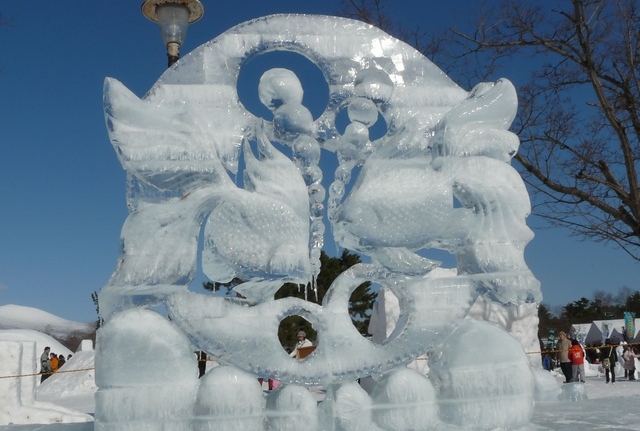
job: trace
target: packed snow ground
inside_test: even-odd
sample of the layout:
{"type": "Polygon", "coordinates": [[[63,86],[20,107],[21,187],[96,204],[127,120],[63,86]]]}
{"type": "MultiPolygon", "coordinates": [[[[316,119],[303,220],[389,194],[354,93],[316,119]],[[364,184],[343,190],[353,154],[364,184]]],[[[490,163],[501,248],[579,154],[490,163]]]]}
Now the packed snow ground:
{"type": "MultiPolygon", "coordinates": [[[[552,430],[557,431],[578,431],[613,430],[619,431],[640,430],[640,380],[630,381],[624,379],[622,370],[618,369],[618,379],[615,385],[606,384],[603,376],[599,374],[597,366],[593,365],[587,369],[586,383],[562,384],[562,379],[554,370],[559,385],[568,392],[576,394],[586,393],[588,400],[574,401],[562,400],[537,404],[531,426],[526,431],[552,430]]],[[[90,350],[73,353],[70,361],[56,374],[37,387],[36,392],[36,402],[51,403],[63,408],[93,415],[95,407],[93,395],[96,389],[94,378],[94,352],[90,350]]],[[[23,431],[93,431],[93,422],[84,423],[16,425],[0,424],[0,430],[23,431]]],[[[17,330],[1,330],[0,340],[13,340],[24,338],[28,335],[37,337],[31,339],[37,343],[38,355],[44,347],[42,343],[55,345],[51,338],[35,331],[17,330]]]]}

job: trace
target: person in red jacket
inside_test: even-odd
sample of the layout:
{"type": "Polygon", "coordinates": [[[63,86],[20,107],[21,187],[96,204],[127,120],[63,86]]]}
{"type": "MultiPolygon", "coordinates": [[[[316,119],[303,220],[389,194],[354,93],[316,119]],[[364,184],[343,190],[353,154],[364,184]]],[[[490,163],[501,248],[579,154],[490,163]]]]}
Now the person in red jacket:
{"type": "Polygon", "coordinates": [[[584,383],[585,374],[584,367],[584,351],[577,340],[572,340],[568,355],[571,360],[572,368],[572,382],[580,382],[584,383]]]}

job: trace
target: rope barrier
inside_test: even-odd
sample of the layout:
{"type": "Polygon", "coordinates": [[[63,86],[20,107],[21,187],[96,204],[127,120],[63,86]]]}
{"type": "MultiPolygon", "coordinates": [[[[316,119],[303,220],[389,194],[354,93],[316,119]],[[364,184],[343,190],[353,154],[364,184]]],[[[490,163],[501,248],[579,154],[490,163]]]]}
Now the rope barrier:
{"type": "MultiPolygon", "coordinates": [[[[70,370],[59,370],[55,372],[39,373],[34,373],[18,375],[0,376],[0,379],[16,378],[29,377],[43,375],[51,375],[61,373],[68,373],[88,371],[95,370],[94,366],[89,368],[86,368],[70,370]]],[[[554,350],[544,350],[528,352],[524,353],[528,355],[534,354],[555,353],[559,353],[563,350],[552,349],[554,350]]],[[[620,346],[619,344],[609,344],[611,345],[593,346],[583,347],[584,350],[594,350],[607,347],[611,347],[616,348],[620,346]]],[[[203,360],[198,360],[198,362],[215,362],[215,360],[209,359],[203,360]]],[[[627,343],[626,346],[640,345],[640,341],[636,343],[627,343]]],[[[416,358],[416,360],[428,360],[428,358],[416,358]]]]}
{"type": "MultiPolygon", "coordinates": [[[[54,374],[58,374],[78,372],[88,371],[95,370],[95,367],[88,367],[90,368],[85,368],[69,370],[60,370],[53,372],[48,372],[44,373],[40,372],[27,374],[15,375],[4,376],[0,376],[0,379],[17,378],[37,376],[46,375],[50,376],[54,374]]],[[[216,362],[210,359],[204,360],[198,360],[198,362],[216,362]]]]}
{"type": "MultiPolygon", "coordinates": [[[[611,347],[616,348],[620,346],[619,344],[608,344],[610,345],[595,346],[591,346],[583,347],[584,350],[595,350],[607,347],[611,347]]],[[[559,353],[563,350],[553,349],[549,349],[551,350],[545,350],[529,352],[524,352],[527,354],[532,354],[555,353],[559,353]]],[[[631,346],[640,345],[640,341],[635,343],[627,343],[626,346],[631,346]]]]}
{"type": "Polygon", "coordinates": [[[0,376],[0,379],[11,378],[16,378],[36,376],[43,375],[48,375],[50,376],[54,374],[70,373],[77,372],[94,370],[96,368],[92,367],[91,368],[87,368],[70,370],[61,370],[54,372],[50,372],[42,373],[40,372],[36,373],[24,374],[20,375],[0,376]]]}

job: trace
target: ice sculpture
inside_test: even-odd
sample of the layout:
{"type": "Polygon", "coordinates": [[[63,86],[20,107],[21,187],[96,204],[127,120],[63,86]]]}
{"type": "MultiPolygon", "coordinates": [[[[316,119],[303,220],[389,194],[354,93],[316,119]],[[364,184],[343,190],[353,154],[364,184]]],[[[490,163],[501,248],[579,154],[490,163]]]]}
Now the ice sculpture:
{"type": "Polygon", "coordinates": [[[531,209],[524,183],[510,164],[520,140],[508,130],[517,109],[516,91],[508,80],[479,84],[467,93],[421,54],[376,28],[351,20],[327,16],[273,15],[241,24],[193,51],[168,70],[141,100],[112,77],[105,81],[104,102],[109,137],[127,174],[129,215],[122,230],[123,254],[111,279],[100,293],[100,311],[106,322],[98,343],[96,429],[160,429],[298,429],[301,414],[307,429],[336,430],[378,429],[383,430],[517,427],[527,423],[532,413],[536,381],[521,345],[503,329],[487,323],[464,321],[477,299],[509,308],[540,301],[539,284],[524,262],[523,249],[533,236],[524,221],[531,209]],[[238,99],[238,73],[250,58],[275,49],[300,53],[321,68],[330,92],[327,108],[316,120],[303,102],[304,87],[289,69],[275,68],[264,73],[256,90],[273,119],[256,118],[238,99]],[[392,291],[399,301],[401,313],[392,333],[381,344],[362,337],[351,323],[347,309],[351,292],[366,280],[392,291]],[[366,256],[370,263],[356,265],[336,279],[321,305],[295,298],[274,299],[274,293],[286,282],[310,285],[319,271],[319,257],[325,234],[325,216],[337,244],[366,256]],[[291,314],[305,317],[318,332],[317,349],[304,360],[291,359],[277,341],[278,324],[291,314]],[[172,367],[191,367],[190,348],[203,349],[223,365],[200,380],[156,366],[165,344],[158,337],[172,341],[172,367]],[[201,270],[213,281],[247,280],[239,287],[246,300],[236,301],[191,292],[186,288],[196,272],[201,241],[201,270]],[[493,351],[476,378],[459,378],[468,363],[461,355],[480,355],[485,337],[493,351]],[[428,275],[441,264],[427,256],[433,249],[449,251],[457,260],[457,272],[440,278],[428,275]],[[151,365],[126,376],[117,366],[120,349],[131,349],[123,357],[151,365]],[[404,366],[428,352],[432,371],[427,378],[404,366]],[[283,384],[263,402],[256,377],[279,379],[283,384]],[[323,385],[327,395],[317,408],[304,385],[323,385]],[[334,172],[323,172],[323,154],[334,152],[339,163],[334,172]],[[136,308],[165,304],[171,321],[150,310],[135,313],[136,308]],[[353,382],[368,375],[377,382],[369,394],[353,382]],[[385,122],[386,134],[371,140],[371,129],[377,121],[385,122]],[[336,115],[345,110],[349,123],[342,132],[336,128],[336,115]],[[473,404],[480,395],[488,397],[481,406],[473,404]],[[331,181],[327,191],[321,182],[326,174],[331,181]]]}

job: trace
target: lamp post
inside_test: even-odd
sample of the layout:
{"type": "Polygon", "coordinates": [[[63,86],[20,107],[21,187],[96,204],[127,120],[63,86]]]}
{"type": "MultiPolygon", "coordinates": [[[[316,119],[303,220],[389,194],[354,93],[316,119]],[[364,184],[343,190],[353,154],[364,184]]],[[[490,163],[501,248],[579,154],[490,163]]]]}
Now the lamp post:
{"type": "Polygon", "coordinates": [[[149,19],[159,24],[162,37],[167,48],[168,64],[168,68],[180,58],[180,48],[185,38],[188,25],[199,20],[204,15],[204,9],[199,0],[145,0],[141,7],[143,15],[149,19]]]}

